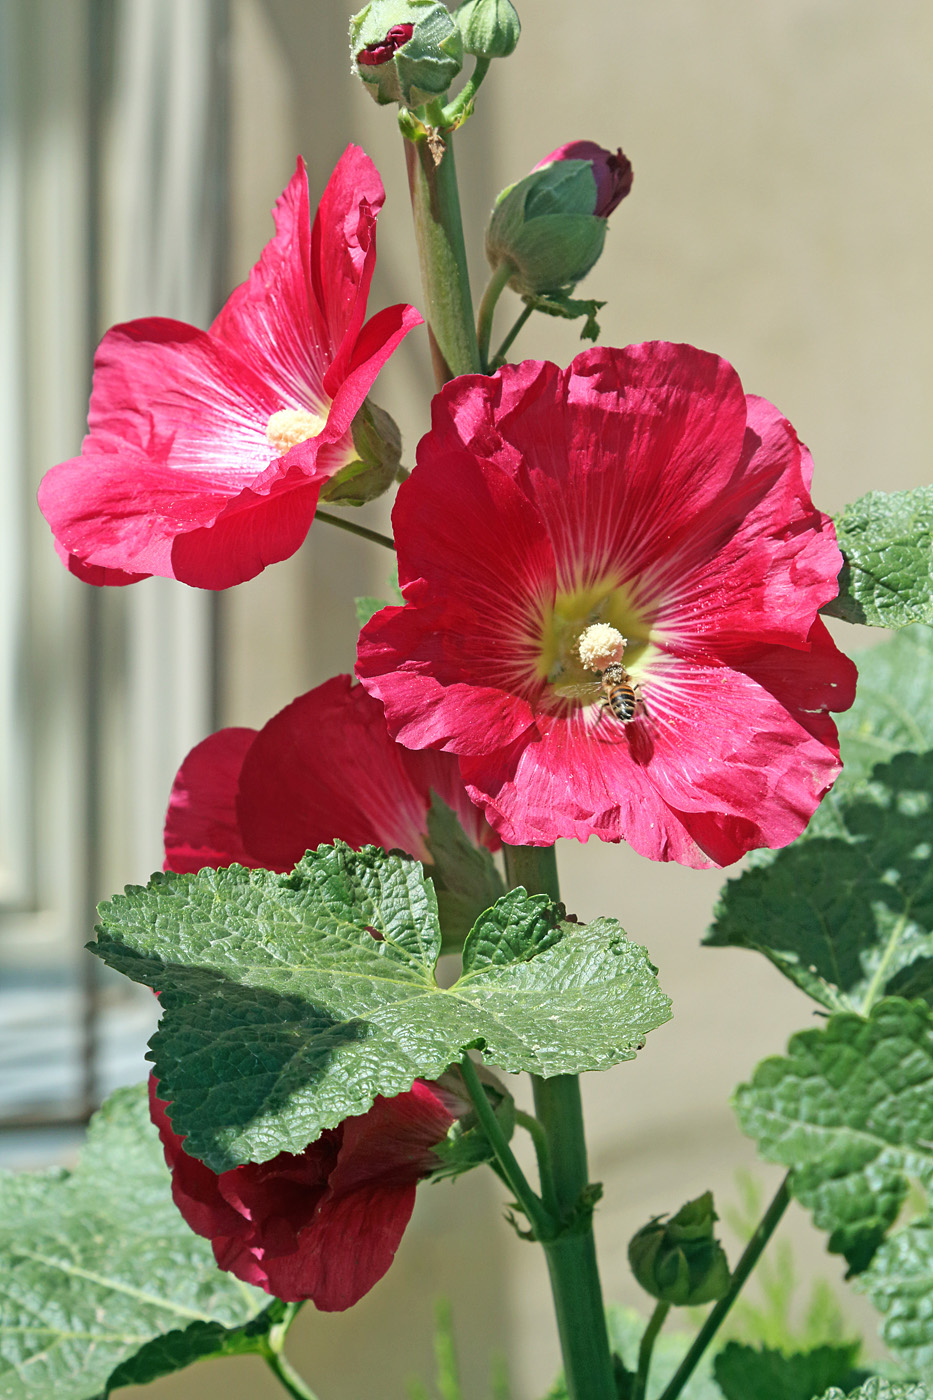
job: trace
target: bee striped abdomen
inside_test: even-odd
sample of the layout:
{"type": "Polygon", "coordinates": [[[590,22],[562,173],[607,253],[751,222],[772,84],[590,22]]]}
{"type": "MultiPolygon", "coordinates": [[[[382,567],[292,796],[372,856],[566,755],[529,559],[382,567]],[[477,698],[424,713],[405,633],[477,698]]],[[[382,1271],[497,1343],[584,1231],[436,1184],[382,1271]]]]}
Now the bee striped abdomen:
{"type": "Polygon", "coordinates": [[[604,706],[610,710],[614,717],[622,723],[627,723],[633,719],[639,702],[640,696],[625,667],[620,662],[612,662],[603,671],[601,680],[604,706]]]}

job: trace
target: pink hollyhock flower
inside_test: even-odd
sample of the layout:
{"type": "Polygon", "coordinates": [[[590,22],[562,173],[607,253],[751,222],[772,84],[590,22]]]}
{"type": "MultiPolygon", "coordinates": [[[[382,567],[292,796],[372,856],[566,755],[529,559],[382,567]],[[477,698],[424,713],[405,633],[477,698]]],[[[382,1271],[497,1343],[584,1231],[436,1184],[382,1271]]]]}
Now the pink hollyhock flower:
{"type": "Polygon", "coordinates": [[[592,212],[599,217],[607,218],[630,192],[633,184],[633,172],[631,163],[620,148],[614,153],[592,141],[580,140],[567,143],[553,151],[536,165],[534,171],[565,160],[584,160],[589,162],[596,183],[597,199],[596,205],[592,212]]]}
{"type": "Polygon", "coordinates": [[[467,790],[505,842],[548,845],[558,837],[624,839],[645,856],[692,865],[729,864],[753,847],[785,845],[800,833],[840,769],[838,739],[829,711],[848,708],[854,693],[854,666],[835,648],[817,612],[835,594],[841,559],[830,520],[811,505],[811,458],[786,419],[767,401],[747,395],[729,363],[688,346],[654,343],[624,349],[592,348],[565,369],[535,361],[453,381],[435,398],[431,430],[419,445],[417,467],[398,495],[394,517],[404,607],[385,608],[361,632],[357,671],[367,689],[384,703],[390,732],[408,747],[457,753],[467,790]],[[610,636],[602,657],[582,645],[592,632],[610,636]]]}
{"type": "Polygon", "coordinates": [[[472,1108],[457,1078],[447,1074],[438,1082],[415,1081],[411,1090],[391,1098],[377,1097],[371,1109],[326,1132],[300,1154],[282,1153],[265,1163],[249,1163],[218,1174],[184,1151],[183,1138],[174,1133],[155,1079],[149,1077],[150,1109],[171,1171],[173,1200],[193,1231],[211,1240],[218,1266],[286,1301],[312,1300],[321,1311],[340,1311],[353,1306],[389,1269],[413,1209],[417,1183],[443,1164],[435,1150],[456,1121],[472,1108]]]}
{"type": "Polygon", "coordinates": [[[292,701],[260,730],[228,728],[211,735],[189,753],[174,782],[165,825],[166,869],[184,873],[234,863],[289,872],[308,849],[340,839],[356,848],[370,844],[403,851],[430,864],[432,857],[425,840],[432,789],[455,813],[473,843],[495,849],[500,844],[479,810],[468,798],[455,757],[442,753],[409,751],[389,739],[382,707],[348,676],[342,674],[292,701]]]}
{"type": "Polygon", "coordinates": [[[375,221],[385,195],[378,174],[363,150],[349,145],[333,172],[311,227],[307,175],[302,160],[275,208],[276,233],[245,283],[235,290],[207,333],[173,319],[151,318],[116,326],[105,335],[96,355],[88,428],[80,456],[51,469],[40,486],[39,502],[70,570],[90,582],[124,584],[155,573],[213,590],[239,583],[297,551],[309,529],[322,485],[356,457],[350,426],[383,364],[421,317],[411,306],[388,307],[363,324],[375,259],[375,221]]]}

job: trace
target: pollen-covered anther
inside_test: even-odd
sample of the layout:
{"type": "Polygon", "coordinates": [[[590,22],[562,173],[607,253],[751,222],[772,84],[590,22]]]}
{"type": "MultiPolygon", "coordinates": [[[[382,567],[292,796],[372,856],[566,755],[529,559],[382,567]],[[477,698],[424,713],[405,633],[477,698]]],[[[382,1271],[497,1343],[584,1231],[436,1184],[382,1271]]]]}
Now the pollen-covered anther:
{"type": "Polygon", "coordinates": [[[300,408],[279,410],[270,416],[266,429],[267,440],[279,456],[283,456],[293,447],[300,443],[318,436],[326,425],[327,418],[313,411],[300,408]]]}
{"type": "Polygon", "coordinates": [[[616,628],[604,623],[597,623],[587,627],[580,636],[578,643],[578,653],[584,669],[601,672],[612,662],[620,662],[628,641],[616,628]]]}

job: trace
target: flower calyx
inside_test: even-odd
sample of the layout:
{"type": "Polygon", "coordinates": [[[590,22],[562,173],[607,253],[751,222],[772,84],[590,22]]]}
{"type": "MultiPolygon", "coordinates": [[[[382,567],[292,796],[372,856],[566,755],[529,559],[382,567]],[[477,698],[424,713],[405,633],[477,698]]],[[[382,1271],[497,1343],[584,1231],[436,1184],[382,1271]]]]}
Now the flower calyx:
{"type": "Polygon", "coordinates": [[[405,108],[418,108],[442,98],[462,68],[463,42],[461,31],[445,6],[436,0],[374,0],[350,19],[350,40],[353,70],[364,83],[374,100],[381,105],[396,103],[405,108]]]}
{"type": "Polygon", "coordinates": [[[402,442],[398,426],[389,414],[367,398],[351,423],[351,432],[356,457],[323,484],[319,498],[321,502],[348,506],[360,506],[378,497],[407,474],[401,467],[402,442]]]}
{"type": "Polygon", "coordinates": [[[678,1306],[693,1306],[717,1300],[723,1296],[729,1286],[730,1272],[725,1253],[713,1233],[714,1222],[719,1218],[714,1209],[712,1193],[708,1191],[701,1196],[687,1203],[667,1221],[664,1216],[655,1217],[632,1237],[628,1250],[629,1261],[637,1281],[654,1299],[678,1306]]]}
{"type": "MultiPolygon", "coordinates": [[[[434,1146],[432,1150],[439,1163],[430,1174],[432,1181],[454,1177],[494,1159],[494,1150],[478,1121],[458,1066],[453,1065],[435,1082],[436,1091],[445,1093],[454,1120],[445,1139],[434,1146]]],[[[483,1064],[476,1064],[475,1069],[506,1141],[511,1140],[515,1125],[515,1105],[512,1097],[496,1077],[483,1064]]]]}
{"type": "Polygon", "coordinates": [[[486,256],[494,270],[509,262],[515,270],[507,285],[525,297],[569,290],[591,270],[604,249],[607,218],[630,191],[632,180],[631,165],[620,150],[614,153],[591,142],[572,142],[551,153],[520,181],[500,192],[486,230],[486,256]]]}

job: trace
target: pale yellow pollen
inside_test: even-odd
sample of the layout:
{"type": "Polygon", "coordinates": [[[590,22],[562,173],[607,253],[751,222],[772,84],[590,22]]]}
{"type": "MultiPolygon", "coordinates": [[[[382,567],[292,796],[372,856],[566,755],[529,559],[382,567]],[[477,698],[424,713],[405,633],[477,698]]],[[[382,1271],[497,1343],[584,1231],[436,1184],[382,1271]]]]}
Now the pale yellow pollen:
{"type": "Polygon", "coordinates": [[[327,422],[326,417],[313,411],[300,408],[280,410],[271,415],[268,421],[266,431],[267,440],[279,456],[284,455],[293,447],[320,434],[327,422]]]}
{"type": "Polygon", "coordinates": [[[627,641],[617,629],[606,623],[597,623],[589,626],[581,633],[578,643],[578,653],[584,669],[601,672],[611,663],[621,661],[627,641]]]}

